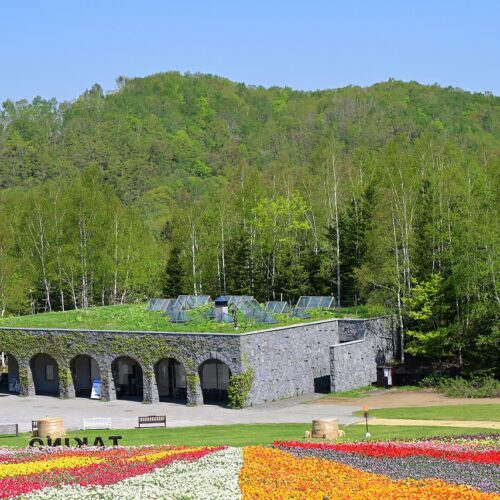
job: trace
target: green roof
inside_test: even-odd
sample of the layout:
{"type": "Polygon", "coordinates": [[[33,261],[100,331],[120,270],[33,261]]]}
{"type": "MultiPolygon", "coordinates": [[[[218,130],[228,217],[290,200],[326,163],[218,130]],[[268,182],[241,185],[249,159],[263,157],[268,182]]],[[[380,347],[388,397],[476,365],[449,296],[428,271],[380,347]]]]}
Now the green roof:
{"type": "Polygon", "coordinates": [[[362,318],[380,315],[383,311],[376,311],[372,308],[364,306],[331,310],[310,310],[311,319],[306,320],[299,318],[290,318],[288,314],[274,314],[279,322],[271,325],[252,321],[245,321],[243,317],[239,317],[238,330],[230,323],[219,323],[204,317],[205,307],[189,310],[188,315],[193,321],[175,324],[170,322],[169,318],[155,311],[146,311],[146,304],[129,304],[122,305],[95,307],[62,312],[40,313],[35,315],[15,316],[0,318],[0,327],[32,328],[65,329],[114,330],[147,331],[192,332],[237,333],[260,330],[313,321],[340,318],[362,318]]]}

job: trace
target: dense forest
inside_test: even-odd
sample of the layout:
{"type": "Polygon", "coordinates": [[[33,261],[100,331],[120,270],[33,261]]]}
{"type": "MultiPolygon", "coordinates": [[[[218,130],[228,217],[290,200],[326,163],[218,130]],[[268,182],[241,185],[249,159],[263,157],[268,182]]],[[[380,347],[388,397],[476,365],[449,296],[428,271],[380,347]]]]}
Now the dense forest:
{"type": "Polygon", "coordinates": [[[499,245],[500,97],[393,80],[366,88],[356,87],[310,92],[248,86],[214,76],[171,72],[137,79],[117,78],[117,90],[106,94],[98,84],[70,103],[40,99],[3,103],[0,119],[0,305],[1,315],[70,309],[143,300],[151,296],[183,293],[252,294],[260,300],[282,298],[293,301],[303,294],[333,295],[338,305],[368,304],[392,312],[405,332],[407,353],[470,369],[499,369],[499,245]]]}

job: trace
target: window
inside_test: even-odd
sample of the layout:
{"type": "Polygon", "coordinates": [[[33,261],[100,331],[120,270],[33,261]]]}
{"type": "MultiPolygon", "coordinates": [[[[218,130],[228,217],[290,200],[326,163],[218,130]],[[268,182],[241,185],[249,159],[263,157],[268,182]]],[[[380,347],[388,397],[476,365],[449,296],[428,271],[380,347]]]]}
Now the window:
{"type": "Polygon", "coordinates": [[[54,372],[54,365],[52,364],[48,364],[46,365],[45,366],[45,377],[46,381],[52,381],[55,379],[54,372]]]}

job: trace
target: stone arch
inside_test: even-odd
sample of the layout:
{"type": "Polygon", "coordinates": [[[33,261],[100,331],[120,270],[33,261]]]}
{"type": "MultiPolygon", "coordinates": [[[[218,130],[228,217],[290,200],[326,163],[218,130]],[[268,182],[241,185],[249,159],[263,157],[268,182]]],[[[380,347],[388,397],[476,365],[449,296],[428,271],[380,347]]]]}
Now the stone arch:
{"type": "Polygon", "coordinates": [[[36,395],[45,395],[60,396],[59,364],[51,355],[44,353],[38,353],[31,358],[30,362],[30,366],[36,395]]]}
{"type": "Polygon", "coordinates": [[[230,358],[221,352],[217,351],[211,351],[209,352],[205,352],[203,355],[196,357],[195,361],[197,366],[199,367],[206,361],[211,360],[218,360],[222,362],[228,366],[232,375],[237,374],[241,371],[238,364],[230,358]]]}
{"type": "Polygon", "coordinates": [[[0,373],[0,392],[3,392],[15,394],[20,394],[20,375],[19,362],[16,356],[9,352],[4,352],[4,356],[3,358],[5,365],[2,369],[4,371],[0,373]]]}
{"type": "Polygon", "coordinates": [[[162,400],[182,402],[186,402],[187,396],[187,380],[185,366],[181,361],[172,357],[160,359],[154,366],[154,370],[159,399],[162,400]]]}
{"type": "Polygon", "coordinates": [[[70,366],[71,374],[74,386],[75,396],[80,397],[90,398],[92,389],[93,380],[101,380],[101,368],[97,360],[91,355],[85,353],[76,355],[70,362],[70,366]]]}
{"type": "Polygon", "coordinates": [[[227,363],[219,359],[211,358],[204,361],[199,367],[200,384],[204,403],[227,403],[228,394],[227,390],[230,378],[232,374],[231,370],[227,363]]]}
{"type": "Polygon", "coordinates": [[[129,399],[142,401],[144,396],[144,374],[145,372],[141,363],[131,356],[125,355],[119,355],[112,361],[111,368],[117,399],[129,399]]]}

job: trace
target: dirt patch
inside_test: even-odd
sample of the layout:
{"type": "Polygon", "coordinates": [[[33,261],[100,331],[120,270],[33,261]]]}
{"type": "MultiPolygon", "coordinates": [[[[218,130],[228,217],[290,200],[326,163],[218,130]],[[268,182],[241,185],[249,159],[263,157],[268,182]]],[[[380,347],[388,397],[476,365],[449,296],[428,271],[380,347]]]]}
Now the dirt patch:
{"type": "Polygon", "coordinates": [[[443,394],[429,391],[402,391],[391,389],[370,392],[367,397],[355,398],[338,398],[326,397],[309,402],[312,404],[325,405],[342,405],[355,406],[361,408],[366,405],[371,409],[382,408],[413,407],[458,405],[481,404],[500,404],[500,398],[480,398],[476,399],[464,398],[451,398],[443,394]]]}
{"type": "MultiPolygon", "coordinates": [[[[370,425],[385,426],[407,426],[430,427],[450,427],[473,428],[485,428],[489,429],[500,430],[500,422],[482,421],[472,421],[450,420],[421,420],[399,419],[384,419],[374,418],[369,420],[370,425]]],[[[364,425],[364,421],[360,421],[356,425],[364,425]]]]}

